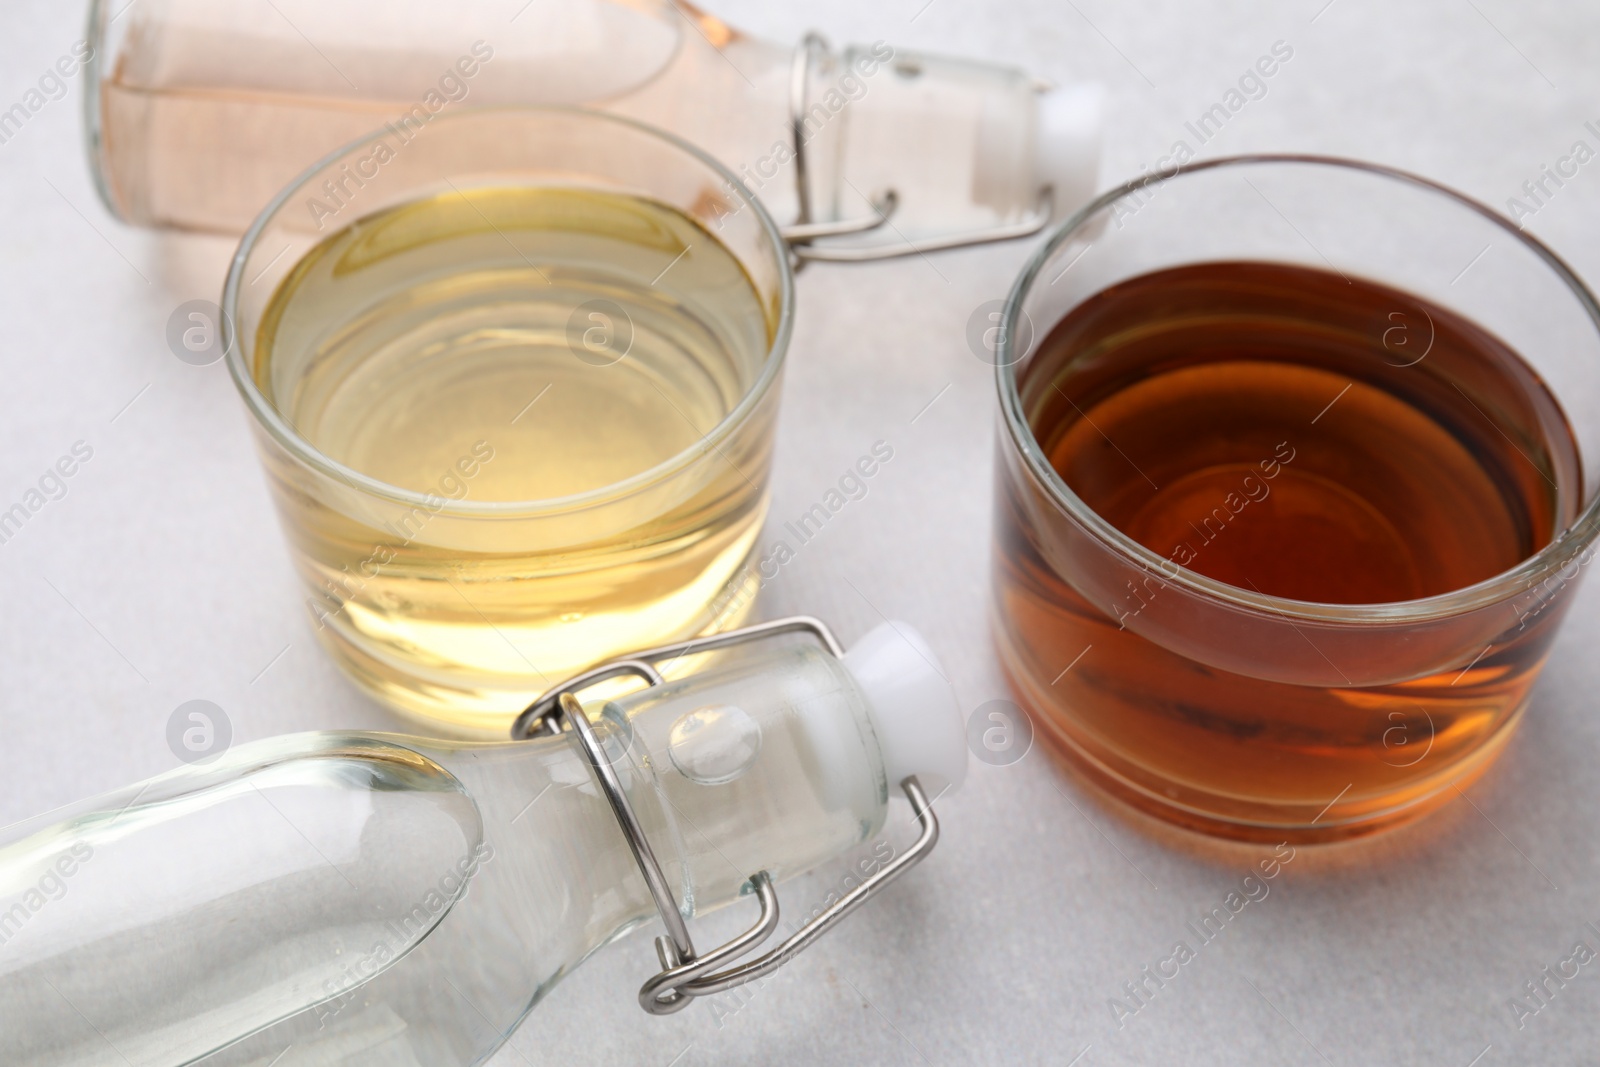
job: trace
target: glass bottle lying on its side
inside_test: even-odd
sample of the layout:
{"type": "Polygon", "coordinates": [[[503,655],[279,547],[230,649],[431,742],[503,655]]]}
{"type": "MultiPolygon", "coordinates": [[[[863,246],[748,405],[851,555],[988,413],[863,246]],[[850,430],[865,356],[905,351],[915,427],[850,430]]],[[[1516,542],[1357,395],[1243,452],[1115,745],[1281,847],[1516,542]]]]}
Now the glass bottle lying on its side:
{"type": "Polygon", "coordinates": [[[840,245],[823,242],[801,254],[813,258],[858,258],[1024,235],[1087,200],[1098,178],[1100,108],[1097,86],[1051,87],[1013,66],[907,52],[882,42],[835,51],[813,34],[797,47],[756,39],[679,0],[519,0],[443,6],[431,0],[389,0],[380,15],[353,0],[148,0],[135,6],[96,0],[90,15],[86,127],[92,170],[108,209],[129,224],[240,234],[270,199],[318,159],[379,128],[392,129],[397,154],[439,113],[484,105],[560,105],[598,108],[664,129],[704,149],[734,171],[779,219],[795,221],[800,244],[819,240],[804,227],[873,227],[840,245]]]}
{"type": "Polygon", "coordinates": [[[917,774],[956,786],[966,770],[963,731],[951,692],[924,641],[904,624],[881,625],[844,655],[822,625],[806,619],[775,622],[688,644],[698,669],[667,681],[653,664],[686,660],[683,645],[641,653],[558,687],[566,732],[504,743],[448,743],[384,734],[312,733],[242,745],[208,766],[186,768],[11,828],[0,842],[0,1063],[36,1066],[124,1062],[141,1066],[270,1064],[292,1044],[295,1064],[467,1067],[486,1060],[553,984],[600,946],[662,913],[670,935],[657,946],[673,970],[645,984],[640,1003],[658,1014],[771,970],[931,848],[938,831],[917,774]],[[923,826],[920,839],[850,895],[760,960],[729,968],[777,926],[773,882],[810,870],[880,832],[894,786],[903,786],[923,826]],[[722,950],[696,956],[683,921],[755,891],[764,922],[722,950]],[[658,682],[590,709],[592,727],[571,692],[617,673],[637,673],[658,682]]]}

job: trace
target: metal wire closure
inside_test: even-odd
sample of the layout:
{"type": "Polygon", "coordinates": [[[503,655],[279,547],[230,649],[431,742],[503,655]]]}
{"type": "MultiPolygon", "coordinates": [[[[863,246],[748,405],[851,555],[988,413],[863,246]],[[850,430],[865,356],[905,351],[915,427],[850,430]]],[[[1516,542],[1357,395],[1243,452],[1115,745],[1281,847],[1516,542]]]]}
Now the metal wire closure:
{"type": "Polygon", "coordinates": [[[689,958],[675,965],[669,954],[673,945],[665,938],[657,938],[657,951],[667,969],[645,983],[640,992],[640,1005],[653,1014],[665,1014],[682,1009],[694,997],[720,992],[768,975],[782,966],[867,900],[925,857],[937,843],[940,827],[916,776],[909,776],[900,783],[912,805],[921,833],[911,847],[818,915],[775,948],[753,961],[715,973],[705,973],[746,953],[775,929],[779,918],[777,900],[767,871],[760,871],[750,879],[759,896],[762,910],[759,920],[750,931],[700,959],[689,958]]]}
{"type": "Polygon", "coordinates": [[[809,85],[812,67],[819,54],[827,56],[832,50],[820,33],[807,33],[794,53],[791,69],[789,113],[798,206],[795,224],[779,229],[799,265],[808,261],[863,262],[1023,238],[1040,232],[1048,222],[1053,212],[1053,196],[1051,186],[1042,187],[1034,211],[1018,222],[971,233],[938,238],[914,244],[908,240],[888,245],[823,246],[811,243],[817,239],[870,232],[888,224],[899,205],[899,196],[893,188],[877,193],[869,203],[874,214],[857,219],[823,223],[813,222],[805,121],[809,107],[809,85]]]}
{"type": "Polygon", "coordinates": [[[843,657],[844,650],[825,623],[810,616],[794,616],[633,652],[620,658],[603,662],[553,687],[521,713],[512,726],[512,737],[518,739],[559,732],[559,728],[552,720],[562,693],[573,693],[608,679],[629,675],[640,677],[653,687],[666,681],[654,665],[658,662],[711,651],[753,640],[796,632],[812,633],[835,657],[843,657]]]}
{"type": "Polygon", "coordinates": [[[694,998],[727,990],[772,973],[888,884],[925,857],[938,841],[939,827],[928,799],[914,775],[900,783],[920,824],[920,835],[910,848],[816,916],[780,944],[752,961],[731,965],[766,941],[778,927],[779,905],[770,874],[765,869],[750,876],[748,883],[761,904],[760,918],[748,931],[702,956],[696,953],[682,912],[613,767],[574,693],[599,681],[632,674],[655,686],[665,681],[656,666],[657,662],[790,632],[811,632],[834,656],[842,656],[843,650],[827,626],[815,618],[798,616],[645,650],[597,666],[552,689],[522,713],[511,730],[515,739],[560,732],[563,721],[577,741],[628,842],[668,933],[655,941],[663,970],[640,987],[639,1000],[645,1011],[659,1016],[684,1009],[694,998]]]}

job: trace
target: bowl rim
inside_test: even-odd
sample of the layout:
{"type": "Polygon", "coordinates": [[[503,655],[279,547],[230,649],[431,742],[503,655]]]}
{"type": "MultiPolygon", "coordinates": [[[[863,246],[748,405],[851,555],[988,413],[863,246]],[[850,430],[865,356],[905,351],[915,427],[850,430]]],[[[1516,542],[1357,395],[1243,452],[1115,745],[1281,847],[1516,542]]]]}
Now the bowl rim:
{"type": "MultiPolygon", "coordinates": [[[[519,517],[569,513],[630,496],[674,476],[713,452],[722,456],[721,445],[750,419],[779,379],[792,334],[795,294],[792,258],[775,220],[736,174],[705,151],[671,133],[627,117],[567,106],[508,105],[479,107],[435,116],[429,127],[442,120],[452,125],[517,117],[544,117],[612,125],[661,142],[705,166],[738,202],[730,216],[751,208],[771,247],[778,274],[778,315],[759,373],[733,408],[697,441],[654,466],[607,485],[565,496],[513,501],[464,501],[392,485],[327,456],[303,437],[264,394],[247,365],[234,327],[244,268],[259,239],[283,208],[331,167],[391,134],[386,126],[351,141],[313,163],[283,189],[261,210],[236,247],[224,285],[220,324],[228,369],[252,416],[274,442],[311,469],[354,490],[412,508],[427,508],[430,512],[482,517],[519,517]]],[[[352,226],[371,215],[357,216],[352,226]]]]}
{"type": "Polygon", "coordinates": [[[1434,180],[1381,164],[1335,156],[1291,153],[1255,153],[1225,156],[1148,173],[1117,186],[1090,201],[1057,226],[1029,260],[1013,284],[1002,312],[995,373],[1002,418],[1011,444],[1057,510],[1119,556],[1190,593],[1240,609],[1297,621],[1330,624],[1414,623],[1457,616],[1500,603],[1531,590],[1552,571],[1564,569],[1579,553],[1587,553],[1600,528],[1600,489],[1551,542],[1510,569],[1463,588],[1415,600],[1360,604],[1329,604],[1276,597],[1233,586],[1188,569],[1133,540],[1095,512],[1073,492],[1044,455],[1022,409],[1015,368],[1027,354],[1013,351],[1023,302],[1052,256],[1110,205],[1134,193],[1193,173],[1226,168],[1290,164],[1351,170],[1424,189],[1482,217],[1536,254],[1568,288],[1600,335],[1600,303],[1569,265],[1548,246],[1493,208],[1434,180]]]}

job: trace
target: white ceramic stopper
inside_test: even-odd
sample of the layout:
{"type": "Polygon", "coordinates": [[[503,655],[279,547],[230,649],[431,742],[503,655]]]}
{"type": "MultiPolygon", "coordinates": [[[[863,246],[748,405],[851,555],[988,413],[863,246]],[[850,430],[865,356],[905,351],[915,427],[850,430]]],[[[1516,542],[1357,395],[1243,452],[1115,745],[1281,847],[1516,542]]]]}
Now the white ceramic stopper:
{"type": "Polygon", "coordinates": [[[962,718],[953,691],[934,652],[920,633],[908,624],[896,621],[880,624],[850,648],[842,660],[867,698],[868,707],[893,795],[899,782],[909,775],[920,775],[926,787],[932,777],[957,789],[965,778],[968,755],[962,718]]]}
{"type": "Polygon", "coordinates": [[[1053,215],[1060,219],[1080,207],[1097,191],[1099,180],[1102,133],[1103,91],[1098,84],[1080,83],[1046,90],[1037,97],[1037,143],[1036,154],[1039,183],[1053,186],[1053,215]]]}

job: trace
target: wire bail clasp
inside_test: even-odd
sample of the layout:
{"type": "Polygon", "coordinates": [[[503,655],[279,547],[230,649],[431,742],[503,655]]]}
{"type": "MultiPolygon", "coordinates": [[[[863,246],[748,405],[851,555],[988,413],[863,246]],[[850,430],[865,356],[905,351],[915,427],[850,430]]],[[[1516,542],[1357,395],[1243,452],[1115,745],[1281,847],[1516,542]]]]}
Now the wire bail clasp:
{"type": "Polygon", "coordinates": [[[886,226],[898,233],[891,219],[900,205],[900,194],[893,188],[883,189],[868,199],[872,214],[833,222],[815,222],[812,206],[812,175],[807,152],[811,78],[820,58],[827,60],[833,53],[825,37],[810,31],[796,49],[790,66],[789,123],[798,207],[795,223],[780,228],[798,269],[810,261],[865,262],[1025,238],[1040,232],[1052,218],[1054,191],[1048,184],[1040,188],[1034,208],[1018,221],[968,233],[961,233],[914,242],[902,236],[898,242],[883,244],[816,244],[819,239],[869,233],[886,226]]]}
{"type": "Polygon", "coordinates": [[[938,841],[939,827],[931,804],[914,775],[899,783],[912,805],[921,832],[910,847],[779,944],[752,961],[736,963],[767,941],[779,924],[779,904],[770,873],[761,869],[747,880],[762,909],[756,923],[743,934],[701,956],[696,951],[683,914],[609,758],[574,693],[601,681],[626,675],[638,676],[654,687],[664,681],[656,662],[790,632],[811,632],[835,657],[844,654],[836,638],[821,620],[799,616],[642,651],[597,665],[547,692],[521,713],[511,732],[516,739],[566,732],[572,733],[611,808],[638,865],[668,933],[655,939],[662,970],[641,987],[638,1002],[650,1014],[663,1015],[681,1011],[696,997],[718,993],[771,974],[908,869],[922,860],[938,841]]]}

